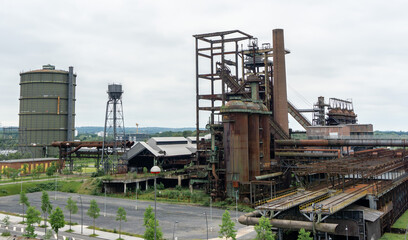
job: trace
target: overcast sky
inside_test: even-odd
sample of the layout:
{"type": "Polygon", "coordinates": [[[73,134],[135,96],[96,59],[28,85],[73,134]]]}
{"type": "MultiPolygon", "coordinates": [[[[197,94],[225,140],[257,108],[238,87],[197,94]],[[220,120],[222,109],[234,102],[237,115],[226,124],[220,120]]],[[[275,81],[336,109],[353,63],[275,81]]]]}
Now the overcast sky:
{"type": "MultiPolygon", "coordinates": [[[[273,28],[284,28],[285,47],[292,51],[286,58],[288,90],[288,97],[298,108],[311,108],[319,96],[352,99],[360,123],[372,123],[375,130],[398,130],[407,131],[408,107],[407,95],[408,85],[408,1],[385,1],[351,0],[333,1],[321,0],[277,1],[273,0],[257,1],[202,1],[186,0],[182,1],[154,0],[139,1],[43,0],[0,0],[0,125],[5,126],[18,126],[19,72],[37,69],[48,63],[65,70],[72,65],[77,76],[76,126],[103,126],[107,96],[106,92],[108,83],[121,83],[124,89],[123,102],[126,127],[134,127],[136,122],[141,127],[195,127],[195,61],[194,34],[237,29],[258,37],[260,43],[271,42],[273,28]]],[[[290,126],[299,129],[294,120],[290,118],[290,126]]]]}

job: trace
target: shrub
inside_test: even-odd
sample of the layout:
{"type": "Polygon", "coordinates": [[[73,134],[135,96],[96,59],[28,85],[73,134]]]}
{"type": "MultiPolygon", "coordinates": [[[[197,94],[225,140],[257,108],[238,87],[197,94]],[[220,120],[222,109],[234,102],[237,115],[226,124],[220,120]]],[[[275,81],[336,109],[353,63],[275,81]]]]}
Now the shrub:
{"type": "Polygon", "coordinates": [[[163,190],[164,188],[164,184],[163,183],[159,183],[158,185],[157,183],[157,190],[163,190]]]}
{"type": "Polygon", "coordinates": [[[182,189],[183,188],[179,185],[178,184],[175,188],[176,190],[181,191],[182,189]]]}
{"type": "Polygon", "coordinates": [[[105,174],[103,170],[101,169],[100,169],[97,171],[92,173],[91,176],[92,177],[98,177],[106,175],[105,174]]]}

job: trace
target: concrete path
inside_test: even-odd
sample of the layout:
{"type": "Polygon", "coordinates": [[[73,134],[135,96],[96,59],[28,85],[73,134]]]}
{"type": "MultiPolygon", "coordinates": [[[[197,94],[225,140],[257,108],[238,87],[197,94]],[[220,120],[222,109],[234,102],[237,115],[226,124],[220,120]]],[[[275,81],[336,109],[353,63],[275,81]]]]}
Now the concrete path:
{"type": "MultiPolygon", "coordinates": [[[[108,240],[112,239],[116,239],[119,237],[118,233],[112,233],[96,230],[95,229],[95,234],[99,235],[96,237],[89,237],[89,235],[93,234],[93,230],[88,228],[88,226],[83,225],[83,234],[81,234],[81,224],[72,226],[73,233],[66,232],[69,228],[69,226],[65,226],[65,227],[59,230],[59,234],[58,239],[67,240],[67,239],[78,240],[106,239],[108,240]]],[[[18,223],[22,221],[22,217],[15,216],[11,215],[8,215],[10,218],[10,225],[8,229],[3,225],[5,224],[0,224],[0,228],[2,232],[8,230],[14,235],[20,235],[24,234],[26,225],[18,223]]],[[[37,234],[37,238],[42,238],[44,235],[44,228],[36,227],[35,233],[37,234]]],[[[124,235],[120,236],[126,240],[143,240],[143,238],[135,237],[124,235]]],[[[0,214],[0,220],[4,219],[5,216],[8,216],[5,214],[0,214]]],[[[56,235],[55,233],[52,239],[56,239],[56,235]]]]}

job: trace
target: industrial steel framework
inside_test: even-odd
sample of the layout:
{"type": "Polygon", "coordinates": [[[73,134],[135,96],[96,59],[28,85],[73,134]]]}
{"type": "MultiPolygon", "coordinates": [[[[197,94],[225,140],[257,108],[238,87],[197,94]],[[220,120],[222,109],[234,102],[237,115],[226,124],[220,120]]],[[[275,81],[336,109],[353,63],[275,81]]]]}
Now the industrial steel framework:
{"type": "Polygon", "coordinates": [[[119,153],[118,155],[120,149],[126,149],[126,146],[122,144],[125,139],[125,131],[122,98],[123,91],[122,90],[122,85],[118,84],[110,84],[108,87],[108,94],[109,98],[107,102],[106,109],[104,130],[103,139],[102,151],[101,158],[101,165],[103,166],[105,173],[117,170],[117,172],[126,172],[126,164],[123,160],[119,159],[119,153]]]}

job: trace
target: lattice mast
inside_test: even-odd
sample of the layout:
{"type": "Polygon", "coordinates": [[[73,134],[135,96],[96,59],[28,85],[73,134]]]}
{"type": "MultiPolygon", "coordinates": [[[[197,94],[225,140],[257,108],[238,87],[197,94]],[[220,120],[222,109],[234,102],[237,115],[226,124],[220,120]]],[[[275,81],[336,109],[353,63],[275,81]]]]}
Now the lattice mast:
{"type": "Polygon", "coordinates": [[[119,159],[118,152],[119,149],[124,148],[123,143],[125,139],[125,133],[124,120],[122,100],[122,85],[118,84],[109,84],[108,87],[108,99],[106,107],[105,121],[103,139],[101,162],[100,164],[103,166],[105,173],[110,171],[114,171],[118,166],[119,159]]]}

